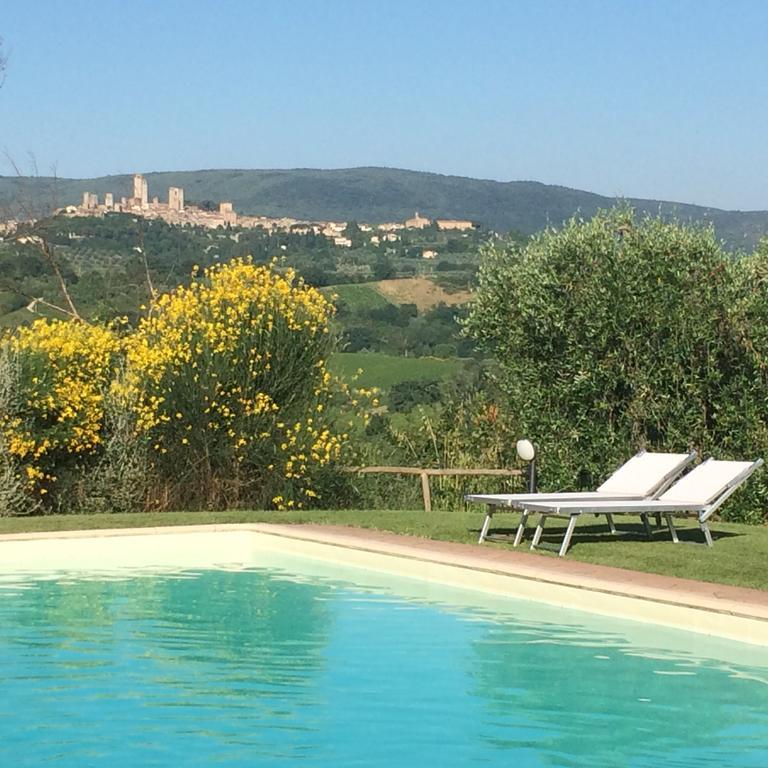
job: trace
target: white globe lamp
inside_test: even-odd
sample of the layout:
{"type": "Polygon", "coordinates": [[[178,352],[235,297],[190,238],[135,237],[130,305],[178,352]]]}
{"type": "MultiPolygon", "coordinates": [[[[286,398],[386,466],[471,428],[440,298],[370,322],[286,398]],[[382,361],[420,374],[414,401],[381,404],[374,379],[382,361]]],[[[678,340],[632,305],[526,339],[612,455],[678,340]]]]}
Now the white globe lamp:
{"type": "Polygon", "coordinates": [[[528,462],[527,473],[528,493],[536,493],[536,486],[537,482],[536,473],[536,450],[532,442],[527,439],[519,439],[516,444],[516,448],[518,456],[522,461],[528,462]]]}

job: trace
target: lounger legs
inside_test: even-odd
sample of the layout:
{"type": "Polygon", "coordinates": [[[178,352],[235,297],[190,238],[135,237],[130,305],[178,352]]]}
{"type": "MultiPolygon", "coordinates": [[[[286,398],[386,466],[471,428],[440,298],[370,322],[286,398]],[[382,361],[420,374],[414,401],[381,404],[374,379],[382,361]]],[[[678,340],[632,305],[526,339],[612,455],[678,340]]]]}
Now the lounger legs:
{"type": "Polygon", "coordinates": [[[530,547],[531,550],[535,549],[539,544],[543,531],[547,516],[542,514],[539,519],[530,547]]]}
{"type": "Polygon", "coordinates": [[[611,534],[616,534],[618,533],[614,523],[613,516],[610,514],[605,514],[606,518],[611,534]]]}
{"type": "Polygon", "coordinates": [[[558,554],[560,557],[564,556],[568,549],[573,533],[577,519],[577,515],[571,515],[569,519],[568,525],[558,554]]]}
{"type": "Polygon", "coordinates": [[[484,521],[482,526],[479,538],[478,543],[483,543],[487,536],[490,525],[493,515],[493,508],[489,505],[487,513],[484,521]]]}
{"type": "Polygon", "coordinates": [[[665,513],[664,516],[673,541],[675,543],[679,543],[679,540],[676,529],[672,520],[672,515],[669,513],[665,513]]]}
{"type": "MultiPolygon", "coordinates": [[[[493,506],[489,505],[486,516],[483,523],[479,537],[478,543],[483,543],[487,538],[490,526],[493,516],[493,506]]],[[[513,546],[518,546],[523,539],[526,527],[527,520],[529,513],[524,511],[517,529],[513,544],[513,546]]]]}
{"type": "MultiPolygon", "coordinates": [[[[565,555],[569,547],[576,523],[578,515],[575,514],[570,516],[564,537],[559,550],[558,555],[561,557],[565,555]]],[[[531,551],[537,548],[540,542],[547,516],[548,515],[542,514],[539,519],[530,547],[531,551]]]]}
{"type": "Polygon", "coordinates": [[[530,512],[523,511],[519,525],[514,539],[513,546],[518,546],[521,542],[523,538],[525,531],[528,516],[530,512]]]}
{"type": "MultiPolygon", "coordinates": [[[[570,514],[566,530],[558,553],[560,557],[564,556],[569,548],[577,520],[578,514],[570,514]]],[[[548,515],[543,513],[539,519],[530,547],[531,551],[539,546],[548,515]]],[[[673,513],[662,513],[673,542],[676,544],[680,543],[677,531],[673,521],[673,513]]],[[[714,542],[707,520],[699,523],[704,538],[707,546],[712,547],[714,542]]],[[[515,546],[519,544],[522,538],[528,514],[524,512],[515,540],[515,546]]],[[[641,518],[647,537],[652,540],[652,530],[647,514],[641,514],[641,518]]],[[[605,514],[612,533],[617,533],[611,514],[605,514]]]]}

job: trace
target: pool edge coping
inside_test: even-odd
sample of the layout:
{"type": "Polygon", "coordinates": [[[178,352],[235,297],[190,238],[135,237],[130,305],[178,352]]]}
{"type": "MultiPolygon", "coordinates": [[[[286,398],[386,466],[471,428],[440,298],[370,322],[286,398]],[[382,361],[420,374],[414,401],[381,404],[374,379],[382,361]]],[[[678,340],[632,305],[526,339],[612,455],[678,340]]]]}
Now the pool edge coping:
{"type": "MultiPolygon", "coordinates": [[[[659,587],[644,590],[630,587],[627,583],[598,577],[585,577],[580,574],[556,578],[551,569],[537,563],[521,565],[495,561],[493,566],[482,558],[467,554],[461,557],[462,562],[423,548],[414,542],[415,538],[392,533],[387,535],[405,540],[403,545],[392,547],[388,546],[375,537],[362,538],[369,544],[365,545],[356,542],[357,538],[331,533],[316,538],[317,530],[297,532],[307,534],[298,536],[296,531],[290,529],[302,526],[284,526],[276,524],[254,524],[261,533],[288,538],[318,542],[326,545],[353,549],[374,554],[383,554],[428,563],[434,563],[464,570],[479,571],[492,575],[515,578],[553,586],[598,593],[630,599],[696,610],[768,623],[768,594],[764,595],[767,604],[755,612],[740,610],[741,604],[730,598],[722,598],[714,595],[708,600],[695,600],[695,593],[680,589],[681,599],[674,599],[674,593],[659,595],[659,587]]],[[[669,579],[669,588],[690,580],[654,575],[654,578],[669,579]]],[[[695,582],[714,588],[731,587],[709,582],[695,582]]],[[[732,587],[738,589],[763,595],[761,591],[748,588],[732,587]]],[[[616,571],[623,570],[628,574],[648,575],[641,572],[610,568],[616,571]]],[[[429,539],[416,539],[416,542],[431,543],[429,539]]],[[[440,542],[444,544],[456,544],[452,542],[440,542]]]]}
{"type": "MultiPolygon", "coordinates": [[[[356,554],[357,565],[366,567],[360,556],[394,558],[409,563],[406,569],[413,574],[414,566],[453,569],[452,581],[460,585],[464,580],[470,589],[491,590],[476,584],[488,582],[480,577],[512,580],[537,594],[549,588],[566,596],[550,602],[564,605],[569,594],[582,604],[589,594],[601,605],[606,601],[623,601],[626,605],[635,604],[643,615],[661,610],[664,616],[675,610],[709,617],[706,623],[710,628],[715,617],[757,627],[760,637],[768,638],[768,594],[754,589],[694,581],[603,566],[592,566],[574,561],[559,561],[546,558],[530,558],[524,554],[454,542],[445,542],[366,529],[312,524],[230,523],[200,525],[73,530],[0,534],[0,542],[118,537],[227,532],[250,532],[277,537],[285,542],[297,542],[342,550],[356,554]],[[734,593],[747,600],[717,594],[718,590],[734,593]],[[609,578],[613,574],[621,574],[624,578],[609,578]]],[[[673,616],[662,623],[685,627],[689,623],[673,616]]],[[[721,632],[701,629],[697,620],[693,631],[717,634],[721,632]]],[[[615,611],[596,608],[594,612],[612,615],[615,611]]],[[[639,621],[654,621],[641,617],[639,621]]]]}

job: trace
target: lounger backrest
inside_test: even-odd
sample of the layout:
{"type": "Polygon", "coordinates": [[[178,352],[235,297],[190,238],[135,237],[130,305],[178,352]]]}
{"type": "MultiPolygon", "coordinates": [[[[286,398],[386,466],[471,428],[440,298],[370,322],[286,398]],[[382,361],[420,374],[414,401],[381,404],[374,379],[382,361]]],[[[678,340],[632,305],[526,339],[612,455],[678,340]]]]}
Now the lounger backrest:
{"type": "Polygon", "coordinates": [[[661,501],[689,503],[707,505],[715,501],[730,488],[735,484],[739,483],[749,475],[756,463],[745,461],[728,461],[709,459],[685,475],[659,497],[661,501]]]}
{"type": "Polygon", "coordinates": [[[600,493],[644,497],[650,497],[664,487],[669,478],[674,477],[693,459],[694,454],[684,454],[641,452],[634,456],[612,474],[597,490],[600,493]]]}

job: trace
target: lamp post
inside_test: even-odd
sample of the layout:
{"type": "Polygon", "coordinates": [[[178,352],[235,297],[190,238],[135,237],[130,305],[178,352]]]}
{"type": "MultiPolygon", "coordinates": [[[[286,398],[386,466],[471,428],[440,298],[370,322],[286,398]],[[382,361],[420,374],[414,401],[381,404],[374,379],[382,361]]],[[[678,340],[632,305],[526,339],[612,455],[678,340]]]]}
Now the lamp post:
{"type": "Polygon", "coordinates": [[[536,473],[536,449],[530,440],[526,439],[519,439],[516,444],[516,448],[518,456],[522,461],[528,462],[527,472],[528,488],[528,493],[536,493],[536,486],[537,482],[536,473]]]}

